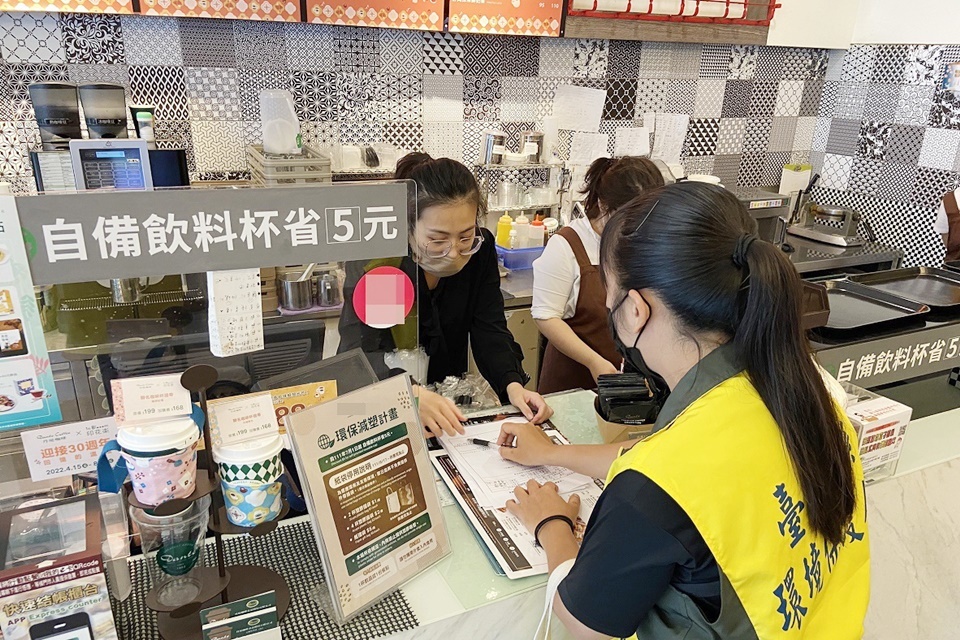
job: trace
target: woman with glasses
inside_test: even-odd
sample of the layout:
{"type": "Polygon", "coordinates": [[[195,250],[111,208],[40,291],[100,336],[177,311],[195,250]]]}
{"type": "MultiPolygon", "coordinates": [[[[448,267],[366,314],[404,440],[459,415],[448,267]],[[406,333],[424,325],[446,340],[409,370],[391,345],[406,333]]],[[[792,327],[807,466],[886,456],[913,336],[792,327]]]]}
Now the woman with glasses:
{"type": "Polygon", "coordinates": [[[587,170],[584,207],[585,216],[574,220],[549,240],[542,255],[533,264],[534,276],[532,314],[540,331],[548,340],[538,385],[539,393],[549,393],[575,388],[594,389],[601,374],[617,373],[620,361],[607,328],[604,284],[598,270],[600,237],[611,213],[643,191],[665,185],[662,174],[650,159],[636,157],[626,157],[618,159],[599,158],[587,170]]]}
{"type": "Polygon", "coordinates": [[[666,187],[629,202],[609,221],[600,246],[611,328],[619,351],[639,369],[649,368],[664,379],[671,390],[649,438],[630,445],[557,446],[533,425],[506,425],[499,439],[503,458],[530,465],[555,464],[607,479],[604,491],[594,507],[580,545],[573,533],[581,502],[574,496],[564,500],[554,485],[529,482],[505,506],[528,527],[546,553],[556,594],[548,597],[559,617],[576,639],[639,638],[702,640],[772,638],[861,639],[870,589],[869,547],[863,479],[854,430],[824,384],[801,326],[802,286],[796,270],[778,247],[756,238],[756,223],[733,193],[712,185],[689,182],[666,187]]]}
{"type": "MultiPolygon", "coordinates": [[[[532,422],[541,423],[553,414],[541,395],[523,388],[528,379],[522,367],[522,351],[507,328],[495,244],[491,233],[477,224],[486,207],[475,178],[465,165],[447,158],[435,159],[424,153],[412,153],[399,160],[395,177],[417,182],[416,205],[410,207],[411,220],[410,255],[402,260],[349,264],[345,289],[346,300],[340,320],[340,352],[360,346],[382,376],[388,372],[382,356],[398,348],[416,348],[417,335],[430,360],[426,383],[436,383],[448,376],[462,376],[468,370],[468,343],[481,374],[504,401],[514,405],[532,422]],[[365,271],[388,263],[397,266],[417,283],[418,305],[406,324],[384,331],[361,324],[350,302],[356,283],[365,271]]],[[[420,416],[429,435],[462,433],[465,418],[452,401],[417,386],[420,416]]]]}

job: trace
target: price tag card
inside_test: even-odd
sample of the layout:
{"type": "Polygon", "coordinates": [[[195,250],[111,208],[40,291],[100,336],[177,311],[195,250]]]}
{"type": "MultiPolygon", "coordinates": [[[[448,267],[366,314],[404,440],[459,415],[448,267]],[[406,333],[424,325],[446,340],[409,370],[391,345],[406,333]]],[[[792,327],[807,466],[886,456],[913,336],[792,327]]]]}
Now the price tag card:
{"type": "Polygon", "coordinates": [[[111,382],[114,416],[118,425],[123,426],[190,416],[192,412],[190,392],[180,384],[180,374],[166,374],[162,375],[117,379],[111,382]]]}
{"type": "Polygon", "coordinates": [[[200,615],[203,634],[203,640],[229,640],[243,638],[250,640],[281,640],[281,633],[276,605],[276,592],[270,591],[256,596],[201,610],[200,615]]]}
{"type": "Polygon", "coordinates": [[[269,392],[256,394],[246,395],[235,399],[223,400],[208,404],[211,439],[215,446],[229,445],[251,439],[279,433],[273,399],[269,392]]]}
{"type": "Polygon", "coordinates": [[[86,472],[95,471],[100,451],[106,443],[116,435],[117,426],[113,416],[105,418],[21,432],[21,438],[32,481],[39,481],[86,472]]]}

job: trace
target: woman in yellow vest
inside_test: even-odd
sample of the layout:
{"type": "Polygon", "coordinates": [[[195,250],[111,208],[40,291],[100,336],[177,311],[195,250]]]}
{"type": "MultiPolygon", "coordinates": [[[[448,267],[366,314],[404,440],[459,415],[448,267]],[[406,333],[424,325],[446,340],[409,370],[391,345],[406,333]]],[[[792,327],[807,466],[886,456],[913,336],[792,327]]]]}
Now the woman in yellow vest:
{"type": "Polygon", "coordinates": [[[525,464],[557,464],[606,479],[606,488],[592,511],[581,545],[572,533],[581,503],[576,496],[566,501],[552,484],[527,483],[506,506],[531,530],[547,554],[556,596],[547,598],[575,638],[639,637],[656,639],[789,638],[842,640],[862,637],[869,592],[869,554],[862,473],[851,426],[828,394],[800,326],[801,286],[797,272],[776,246],[756,239],[756,224],[731,192],[705,184],[681,183],[644,195],[624,206],[608,224],[600,246],[611,328],[621,353],[640,370],[651,370],[665,379],[672,391],[649,438],[632,446],[555,446],[533,425],[508,426],[499,438],[503,457],[525,464]]]}

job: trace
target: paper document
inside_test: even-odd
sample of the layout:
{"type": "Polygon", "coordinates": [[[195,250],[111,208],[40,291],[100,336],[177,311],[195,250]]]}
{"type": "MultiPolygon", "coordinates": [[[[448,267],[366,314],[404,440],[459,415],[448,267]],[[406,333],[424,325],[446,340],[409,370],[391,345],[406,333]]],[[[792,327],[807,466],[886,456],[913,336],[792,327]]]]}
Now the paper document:
{"type": "Polygon", "coordinates": [[[208,301],[208,327],[211,353],[219,357],[223,357],[262,350],[264,346],[264,339],[260,291],[260,277],[259,268],[207,272],[208,301]]]}
{"type": "Polygon", "coordinates": [[[652,155],[653,159],[660,159],[668,163],[680,163],[681,154],[686,137],[690,119],[688,115],[657,113],[656,118],[656,126],[654,144],[652,155]]]}
{"type": "Polygon", "coordinates": [[[639,127],[637,128],[631,128],[617,129],[616,134],[614,153],[614,157],[635,156],[646,156],[650,154],[650,130],[645,127],[639,127]]]}
{"type": "Polygon", "coordinates": [[[606,95],[606,90],[567,85],[559,85],[555,92],[553,114],[557,119],[557,128],[577,131],[598,132],[606,95]]]}
{"type": "Polygon", "coordinates": [[[574,166],[589,166],[595,159],[608,156],[608,150],[609,138],[608,134],[581,132],[575,132],[572,139],[569,163],[567,164],[574,166]]]}

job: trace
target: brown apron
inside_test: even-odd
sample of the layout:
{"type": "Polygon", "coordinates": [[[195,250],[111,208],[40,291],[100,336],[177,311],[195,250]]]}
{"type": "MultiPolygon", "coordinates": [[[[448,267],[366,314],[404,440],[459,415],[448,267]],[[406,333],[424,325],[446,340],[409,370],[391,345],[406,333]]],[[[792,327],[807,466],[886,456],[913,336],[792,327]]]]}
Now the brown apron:
{"type": "Polygon", "coordinates": [[[955,261],[960,260],[960,208],[956,197],[955,192],[949,192],[943,198],[943,205],[947,214],[949,229],[947,236],[945,261],[955,261]]]}
{"type": "MultiPolygon", "coordinates": [[[[580,271],[580,285],[575,314],[565,321],[580,339],[596,352],[618,367],[622,359],[618,355],[608,327],[605,287],[599,268],[591,264],[579,235],[573,228],[566,227],[556,232],[570,243],[580,271]]],[[[593,389],[597,386],[588,368],[565,355],[548,342],[544,356],[537,390],[542,394],[578,388],[593,389]]]]}

